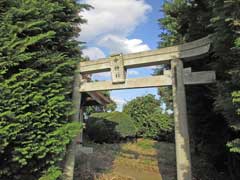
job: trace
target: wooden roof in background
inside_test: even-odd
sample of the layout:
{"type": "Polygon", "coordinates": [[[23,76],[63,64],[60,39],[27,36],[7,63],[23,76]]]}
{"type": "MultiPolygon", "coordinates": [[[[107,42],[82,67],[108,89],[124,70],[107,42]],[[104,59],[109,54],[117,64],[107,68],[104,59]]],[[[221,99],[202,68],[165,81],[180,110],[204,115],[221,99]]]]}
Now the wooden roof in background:
{"type": "MultiPolygon", "coordinates": [[[[94,92],[86,92],[82,93],[82,100],[81,105],[84,106],[97,106],[95,105],[106,106],[108,104],[109,104],[113,102],[109,97],[105,96],[102,92],[96,91],[94,92]]],[[[91,81],[91,78],[87,76],[83,76],[83,79],[86,79],[88,83],[89,82],[91,81]]]]}

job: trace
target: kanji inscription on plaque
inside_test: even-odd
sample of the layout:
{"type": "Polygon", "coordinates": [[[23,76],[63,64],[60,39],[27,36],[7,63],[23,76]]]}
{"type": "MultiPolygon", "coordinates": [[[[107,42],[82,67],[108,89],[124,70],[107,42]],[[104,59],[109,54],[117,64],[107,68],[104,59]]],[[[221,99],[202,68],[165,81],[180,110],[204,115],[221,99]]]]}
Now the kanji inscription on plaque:
{"type": "Polygon", "coordinates": [[[122,54],[118,54],[116,55],[112,55],[111,58],[111,71],[112,79],[112,83],[124,83],[126,78],[126,74],[124,66],[124,62],[122,54]]]}

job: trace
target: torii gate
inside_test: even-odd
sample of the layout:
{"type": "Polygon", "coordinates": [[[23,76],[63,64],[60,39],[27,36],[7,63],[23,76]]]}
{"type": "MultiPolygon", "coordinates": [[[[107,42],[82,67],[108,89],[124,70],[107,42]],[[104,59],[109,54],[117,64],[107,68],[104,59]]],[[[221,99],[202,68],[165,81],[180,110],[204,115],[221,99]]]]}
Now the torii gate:
{"type": "MultiPolygon", "coordinates": [[[[86,92],[106,90],[127,89],[136,88],[151,87],[172,86],[174,110],[175,134],[176,153],[177,173],[177,180],[192,180],[189,140],[187,117],[186,97],[185,92],[185,85],[204,84],[216,82],[216,76],[214,71],[191,72],[191,68],[183,68],[183,62],[198,59],[209,53],[210,43],[209,36],[195,41],[176,46],[149,51],[124,55],[122,54],[113,55],[108,58],[100,59],[96,61],[90,61],[80,62],[77,77],[77,81],[75,81],[74,96],[74,104],[76,109],[80,109],[79,103],[81,99],[81,93],[86,92]],[[126,71],[131,68],[157,65],[162,64],[171,64],[171,70],[165,70],[163,75],[148,77],[144,78],[126,79],[126,71]],[[85,82],[81,75],[102,72],[106,72],[111,70],[112,81],[94,82],[85,82]]],[[[74,120],[79,119],[79,111],[76,115],[74,120]]]]}

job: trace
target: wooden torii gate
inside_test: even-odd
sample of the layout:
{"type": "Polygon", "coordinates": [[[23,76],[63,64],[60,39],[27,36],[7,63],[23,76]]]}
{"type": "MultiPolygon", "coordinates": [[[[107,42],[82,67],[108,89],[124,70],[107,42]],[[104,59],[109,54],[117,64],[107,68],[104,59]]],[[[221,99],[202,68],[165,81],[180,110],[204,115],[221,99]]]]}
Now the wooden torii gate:
{"type": "MultiPolygon", "coordinates": [[[[177,180],[192,180],[189,140],[187,117],[186,97],[185,92],[185,85],[214,83],[216,80],[215,71],[210,71],[192,72],[190,67],[184,69],[183,62],[199,59],[201,57],[208,54],[210,47],[210,43],[209,36],[195,41],[176,46],[149,51],[124,55],[122,54],[113,55],[108,58],[100,59],[96,61],[90,61],[80,62],[78,67],[79,69],[76,75],[77,79],[75,82],[74,94],[74,102],[76,109],[80,109],[79,101],[81,100],[81,93],[86,92],[106,90],[127,89],[136,88],[151,87],[172,86],[174,110],[175,134],[176,152],[177,174],[177,180]],[[144,78],[126,79],[126,73],[128,69],[132,68],[156,65],[160,65],[161,64],[171,64],[171,70],[165,70],[163,75],[148,77],[144,78]],[[102,72],[106,72],[111,70],[112,81],[92,82],[87,82],[82,79],[82,75],[102,72]]],[[[79,111],[76,115],[74,120],[78,119],[79,115],[79,111]]]]}

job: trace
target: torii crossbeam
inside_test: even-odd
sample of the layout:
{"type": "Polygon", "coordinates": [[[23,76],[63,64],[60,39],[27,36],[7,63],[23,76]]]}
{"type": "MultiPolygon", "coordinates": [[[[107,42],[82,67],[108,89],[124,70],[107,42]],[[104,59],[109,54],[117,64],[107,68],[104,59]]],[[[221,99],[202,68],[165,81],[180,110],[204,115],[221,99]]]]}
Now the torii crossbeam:
{"type": "MultiPolygon", "coordinates": [[[[78,90],[74,89],[74,93],[78,94],[84,92],[107,90],[126,89],[148,87],[172,86],[174,110],[175,132],[176,153],[177,165],[177,176],[178,180],[192,180],[191,169],[191,164],[187,118],[187,113],[185,89],[185,85],[203,84],[214,83],[216,80],[215,71],[210,71],[192,72],[190,68],[183,68],[183,62],[199,59],[199,58],[207,55],[210,48],[210,41],[209,36],[196,41],[176,46],[150,51],[143,52],[124,55],[120,54],[114,55],[104,59],[100,59],[96,61],[86,61],[79,64],[77,73],[79,78],[77,79],[80,83],[78,90]],[[131,68],[157,65],[162,64],[171,64],[171,70],[164,71],[163,75],[154,76],[145,78],[126,79],[126,71],[131,68]],[[82,79],[82,75],[102,72],[106,72],[111,70],[112,81],[94,82],[87,82],[82,79]]],[[[73,101],[76,102],[80,100],[82,96],[74,96],[80,98],[73,101]]],[[[75,109],[79,109],[79,104],[77,104],[75,109]]]]}

